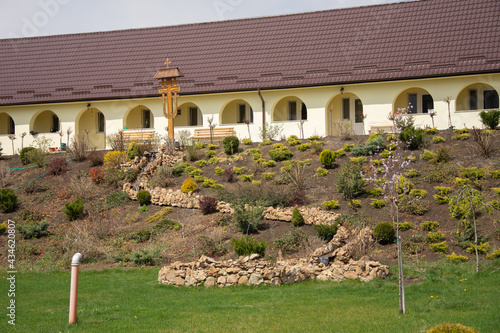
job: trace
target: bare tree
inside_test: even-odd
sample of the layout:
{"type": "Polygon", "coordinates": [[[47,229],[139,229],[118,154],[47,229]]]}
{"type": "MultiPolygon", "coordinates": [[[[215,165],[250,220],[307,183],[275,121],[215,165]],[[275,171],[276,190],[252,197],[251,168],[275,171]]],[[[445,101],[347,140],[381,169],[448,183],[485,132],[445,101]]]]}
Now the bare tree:
{"type": "Polygon", "coordinates": [[[12,155],[15,155],[14,145],[14,141],[16,138],[17,137],[13,134],[9,134],[11,135],[8,135],[8,137],[11,141],[12,147],[12,155]]]}
{"type": "Polygon", "coordinates": [[[250,141],[251,140],[251,136],[250,129],[251,120],[246,118],[244,119],[243,120],[243,124],[244,122],[247,126],[249,137],[250,141]]]}
{"type": "Polygon", "coordinates": [[[211,117],[207,119],[208,125],[209,123],[210,137],[210,141],[212,145],[213,143],[213,132],[214,128],[218,125],[215,123],[214,122],[214,118],[212,115],[211,117]]]}

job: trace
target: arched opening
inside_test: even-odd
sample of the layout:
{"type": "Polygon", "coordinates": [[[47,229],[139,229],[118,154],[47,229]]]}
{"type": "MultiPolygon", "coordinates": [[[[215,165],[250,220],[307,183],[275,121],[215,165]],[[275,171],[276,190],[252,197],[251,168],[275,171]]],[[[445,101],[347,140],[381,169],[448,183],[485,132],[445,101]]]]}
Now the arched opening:
{"type": "Polygon", "coordinates": [[[274,121],[296,121],[307,120],[307,108],[304,102],[299,98],[294,96],[290,96],[282,99],[276,104],[273,110],[271,120],[274,121]]]}
{"type": "Polygon", "coordinates": [[[60,130],[60,122],[58,116],[53,112],[49,110],[46,110],[39,113],[33,117],[31,122],[30,131],[38,133],[52,133],[56,132],[60,130]]]}
{"type": "Polygon", "coordinates": [[[250,105],[250,104],[241,99],[239,99],[230,102],[225,106],[221,112],[220,119],[220,125],[227,124],[233,124],[244,123],[247,119],[253,124],[254,120],[253,110],[250,105]]]}
{"type": "Polygon", "coordinates": [[[89,147],[94,147],[98,149],[105,149],[106,147],[105,139],[106,135],[106,130],[105,117],[103,113],[96,108],[91,107],[80,112],[75,121],[75,128],[76,126],[75,135],[78,137],[83,134],[86,139],[88,139],[89,147]]]}
{"type": "Polygon", "coordinates": [[[13,119],[6,113],[0,113],[0,135],[4,135],[15,134],[15,124],[13,119]]]}
{"type": "Polygon", "coordinates": [[[199,107],[193,103],[184,103],[178,107],[177,116],[174,120],[174,125],[183,127],[184,126],[203,126],[203,118],[202,113],[199,107]]]}
{"type": "Polygon", "coordinates": [[[135,129],[154,128],[154,118],[152,113],[150,109],[143,105],[138,105],[131,109],[125,114],[124,119],[124,129],[135,129]]]}
{"type": "Polygon", "coordinates": [[[497,91],[491,86],[487,84],[481,83],[477,83],[468,86],[461,91],[458,95],[456,101],[456,111],[475,110],[480,110],[499,109],[499,96],[497,91]]]}
{"type": "Polygon", "coordinates": [[[331,135],[337,135],[336,130],[338,122],[339,123],[346,120],[351,121],[354,134],[359,135],[364,135],[364,118],[365,118],[362,101],[358,96],[352,93],[343,93],[335,96],[329,103],[327,107],[327,129],[327,133],[331,135]]]}
{"type": "Polygon", "coordinates": [[[408,108],[407,112],[414,114],[429,113],[429,110],[434,110],[434,101],[432,97],[429,92],[424,89],[420,88],[409,88],[400,93],[396,98],[394,104],[393,110],[396,110],[404,108],[408,108]]]}

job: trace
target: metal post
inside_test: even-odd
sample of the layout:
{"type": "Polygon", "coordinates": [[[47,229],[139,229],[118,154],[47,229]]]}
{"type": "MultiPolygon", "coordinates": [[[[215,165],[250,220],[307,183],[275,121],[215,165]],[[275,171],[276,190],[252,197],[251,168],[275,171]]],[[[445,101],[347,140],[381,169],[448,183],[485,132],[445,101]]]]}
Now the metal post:
{"type": "Polygon", "coordinates": [[[80,253],[76,253],[72,258],[71,269],[71,281],[70,294],[69,317],[69,324],[75,324],[77,317],[77,300],[78,290],[79,266],[79,262],[82,256],[80,253]]]}

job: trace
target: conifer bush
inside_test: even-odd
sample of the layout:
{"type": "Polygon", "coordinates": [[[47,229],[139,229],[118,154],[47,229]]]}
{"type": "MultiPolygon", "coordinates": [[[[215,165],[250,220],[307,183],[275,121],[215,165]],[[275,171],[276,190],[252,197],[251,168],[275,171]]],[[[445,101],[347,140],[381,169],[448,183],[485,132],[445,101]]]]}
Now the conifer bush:
{"type": "Polygon", "coordinates": [[[479,333],[476,329],[456,323],[444,323],[435,326],[428,330],[427,329],[427,333],[479,333]]]}
{"type": "Polygon", "coordinates": [[[490,110],[486,111],[482,111],[479,115],[482,123],[486,126],[493,130],[497,128],[499,124],[500,120],[500,110],[490,110]]]}
{"type": "Polygon", "coordinates": [[[225,138],[224,138],[222,142],[224,150],[224,152],[228,155],[232,155],[238,152],[239,146],[239,139],[235,136],[229,136],[225,138]]]}
{"type": "Polygon", "coordinates": [[[327,242],[331,241],[337,232],[338,228],[338,224],[336,223],[334,224],[324,224],[314,225],[314,228],[317,233],[318,237],[327,242]]]}
{"type": "Polygon", "coordinates": [[[70,221],[73,221],[78,219],[82,217],[83,215],[84,209],[84,205],[83,200],[78,199],[73,202],[69,202],[65,204],[63,211],[70,221]]]}
{"type": "Polygon", "coordinates": [[[138,146],[136,142],[131,142],[128,147],[127,150],[127,157],[129,160],[133,160],[136,157],[140,155],[140,151],[138,146]]]}
{"type": "Polygon", "coordinates": [[[18,225],[16,229],[20,232],[22,238],[25,239],[38,239],[42,237],[50,235],[50,232],[48,231],[49,223],[45,220],[44,220],[37,223],[38,222],[33,222],[28,224],[22,225],[18,225]]]}
{"type": "Polygon", "coordinates": [[[199,189],[197,184],[196,183],[193,179],[194,178],[188,177],[183,183],[181,187],[182,194],[183,193],[195,192],[199,189]]]}
{"type": "Polygon", "coordinates": [[[8,213],[13,212],[17,209],[18,205],[18,198],[17,196],[12,189],[6,188],[0,190],[0,211],[1,209],[3,213],[8,213]]]}
{"type": "Polygon", "coordinates": [[[142,190],[138,192],[136,196],[137,198],[137,200],[140,206],[147,205],[149,205],[151,202],[151,195],[149,191],[145,190],[142,190]]]}
{"type": "Polygon", "coordinates": [[[29,152],[34,150],[37,148],[31,147],[25,147],[20,151],[20,155],[19,155],[21,163],[24,165],[27,165],[32,163],[31,158],[30,160],[29,152]]]}
{"type": "Polygon", "coordinates": [[[393,225],[391,223],[387,222],[380,222],[374,227],[373,232],[373,236],[379,243],[383,245],[392,243],[394,241],[395,235],[395,229],[393,225]]]}
{"type": "Polygon", "coordinates": [[[268,247],[268,243],[263,241],[257,241],[252,237],[243,236],[243,237],[239,239],[234,237],[231,241],[233,248],[237,255],[242,256],[250,255],[256,253],[261,257],[265,257],[265,251],[268,247]]]}
{"type": "Polygon", "coordinates": [[[320,161],[323,166],[327,169],[332,169],[334,166],[335,158],[335,154],[333,151],[329,150],[325,149],[327,150],[323,150],[320,155],[320,161]]]}
{"type": "Polygon", "coordinates": [[[292,223],[295,227],[300,227],[304,225],[305,223],[304,219],[301,213],[297,207],[293,208],[292,217],[291,221],[292,223]]]}

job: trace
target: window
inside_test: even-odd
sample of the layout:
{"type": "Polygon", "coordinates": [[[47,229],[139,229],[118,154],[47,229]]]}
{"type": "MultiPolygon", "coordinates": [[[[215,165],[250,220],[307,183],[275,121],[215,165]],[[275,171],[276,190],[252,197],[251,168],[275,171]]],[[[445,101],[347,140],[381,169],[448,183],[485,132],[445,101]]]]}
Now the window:
{"type": "Polygon", "coordinates": [[[59,119],[57,115],[53,114],[52,117],[52,124],[50,132],[55,132],[59,131],[59,119]]]}
{"type": "Polygon", "coordinates": [[[417,113],[418,107],[417,98],[417,94],[409,94],[408,97],[408,109],[409,107],[408,113],[417,113]]]}
{"type": "Polygon", "coordinates": [[[429,110],[433,110],[434,108],[433,99],[431,95],[423,95],[422,98],[422,113],[429,113],[429,110]]]}
{"type": "Polygon", "coordinates": [[[485,90],[483,94],[484,108],[485,109],[498,109],[499,107],[499,97],[498,93],[494,90],[485,90]]]}
{"type": "Polygon", "coordinates": [[[12,118],[13,117],[9,117],[9,121],[8,134],[15,134],[15,124],[12,118]]]}
{"type": "Polygon", "coordinates": [[[342,100],[342,116],[343,120],[350,120],[350,100],[349,98],[345,98],[343,99],[342,100]]]}
{"type": "Polygon", "coordinates": [[[478,90],[472,89],[470,90],[469,91],[469,110],[477,110],[478,108],[477,91],[478,90]]]}
{"type": "Polygon", "coordinates": [[[301,105],[301,120],[307,120],[307,108],[305,104],[303,102],[301,105]]]}
{"type": "Polygon", "coordinates": [[[355,102],[355,122],[358,123],[363,123],[364,119],[363,109],[363,105],[360,99],[356,99],[355,102]]]}
{"type": "Polygon", "coordinates": [[[177,115],[180,116],[182,115],[182,111],[179,107],[179,109],[177,109],[177,115]]]}
{"type": "Polygon", "coordinates": [[[197,126],[198,124],[198,108],[196,107],[191,107],[190,106],[189,111],[190,126],[197,126]]]}
{"type": "Polygon", "coordinates": [[[414,93],[408,94],[408,106],[411,107],[408,111],[413,114],[420,113],[428,113],[430,109],[431,110],[434,109],[433,99],[431,95],[424,93],[420,92],[418,93],[414,93]]]}
{"type": "Polygon", "coordinates": [[[246,118],[246,105],[244,104],[239,104],[238,107],[238,116],[237,123],[243,123],[246,118]]]}
{"type": "Polygon", "coordinates": [[[289,101],[289,105],[288,120],[297,120],[297,102],[295,101],[289,101]]]}
{"type": "Polygon", "coordinates": [[[104,133],[105,131],[105,120],[104,116],[102,112],[98,112],[97,115],[97,132],[100,133],[104,133]]]}
{"type": "Polygon", "coordinates": [[[151,111],[146,109],[144,110],[142,110],[142,122],[143,128],[151,128],[151,111]]]}

